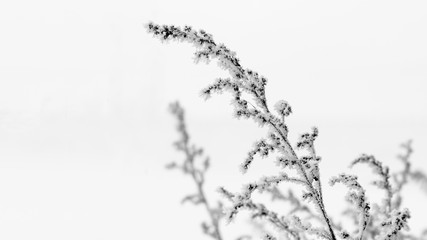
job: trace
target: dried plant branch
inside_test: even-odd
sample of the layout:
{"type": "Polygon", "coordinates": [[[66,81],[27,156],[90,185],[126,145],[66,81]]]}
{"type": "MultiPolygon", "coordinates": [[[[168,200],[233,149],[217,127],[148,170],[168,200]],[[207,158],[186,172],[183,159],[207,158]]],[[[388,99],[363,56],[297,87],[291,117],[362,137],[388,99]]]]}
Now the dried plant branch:
{"type": "MultiPolygon", "coordinates": [[[[330,184],[333,185],[337,183],[341,183],[350,189],[346,197],[348,201],[354,204],[359,214],[359,218],[357,222],[359,223],[358,230],[358,235],[355,239],[359,240],[363,240],[363,234],[369,222],[370,218],[370,204],[366,201],[365,191],[358,181],[356,176],[344,174],[341,174],[337,177],[335,177],[330,180],[330,184]]],[[[345,235],[341,235],[345,238],[345,235]]]]}
{"type": "MultiPolygon", "coordinates": [[[[318,128],[313,128],[311,132],[302,134],[294,147],[289,140],[286,119],[293,112],[290,104],[283,100],[276,102],[271,112],[266,96],[267,79],[254,71],[243,67],[235,53],[225,46],[214,41],[212,35],[202,30],[197,31],[188,26],[182,28],[171,26],[148,23],[147,31],[163,41],[177,40],[192,43],[197,49],[194,55],[196,62],[204,61],[209,62],[215,58],[220,67],[228,71],[230,78],[219,78],[202,90],[202,95],[206,100],[216,93],[220,94],[226,91],[231,93],[234,115],[238,118],[252,119],[261,127],[268,127],[267,136],[255,143],[240,167],[243,173],[247,172],[257,157],[269,158],[273,153],[277,154],[276,164],[285,171],[295,171],[297,176],[292,178],[284,171],[277,176],[265,177],[257,181],[245,185],[242,192],[235,194],[223,188],[219,190],[231,203],[226,215],[227,220],[232,220],[243,209],[249,210],[254,218],[264,219],[271,224],[288,239],[311,239],[307,236],[331,240],[343,239],[356,240],[370,239],[375,240],[387,240],[414,237],[402,233],[402,229],[406,229],[410,215],[407,209],[400,210],[402,188],[411,178],[427,184],[427,178],[423,173],[411,170],[409,160],[412,150],[410,141],[402,146],[406,149],[406,154],[399,157],[404,164],[404,170],[395,174],[390,174],[389,168],[385,166],[373,156],[364,154],[352,162],[351,166],[361,163],[367,163],[381,178],[373,184],[387,192],[382,206],[368,203],[364,188],[359,183],[354,175],[342,174],[330,180],[331,185],[338,183],[344,184],[349,190],[345,199],[354,206],[347,212],[351,215],[358,226],[354,232],[350,233],[342,229],[341,224],[335,224],[328,215],[324,202],[319,164],[321,159],[316,153],[314,141],[318,138],[318,128]],[[288,202],[295,207],[287,214],[282,216],[271,210],[263,204],[253,202],[254,191],[271,193],[273,199],[280,199],[288,202]],[[303,190],[301,199],[311,204],[315,208],[314,212],[289,192],[287,197],[278,190],[278,185],[285,182],[299,185],[303,190]],[[309,216],[303,220],[294,213],[305,212],[309,216]],[[311,225],[311,219],[319,221],[320,226],[311,225]],[[393,186],[391,179],[395,181],[393,186]]],[[[196,204],[203,203],[210,214],[212,227],[215,229],[213,234],[208,234],[217,239],[221,239],[218,224],[218,217],[210,207],[203,192],[204,172],[194,167],[194,158],[201,150],[188,145],[188,134],[185,129],[185,124],[180,124],[178,130],[182,132],[182,140],[175,145],[186,154],[187,160],[181,167],[185,173],[189,173],[198,186],[198,193],[187,197],[184,201],[190,201],[196,204]]],[[[175,105],[175,113],[180,120],[183,110],[175,105]]],[[[274,235],[268,234],[263,239],[277,239],[274,235]]]]}
{"type": "Polygon", "coordinates": [[[362,154],[362,155],[351,163],[351,167],[355,165],[361,163],[365,163],[370,165],[374,170],[382,179],[382,181],[374,181],[373,184],[377,186],[377,187],[386,191],[386,197],[384,201],[385,203],[385,214],[390,214],[392,210],[392,206],[391,204],[393,196],[393,192],[390,180],[389,168],[384,166],[383,165],[380,161],[376,160],[374,156],[370,155],[362,154]]]}
{"type": "Polygon", "coordinates": [[[180,134],[180,139],[175,144],[178,150],[184,153],[185,157],[184,162],[180,165],[174,162],[166,166],[170,169],[176,168],[180,169],[186,174],[191,176],[197,187],[197,193],[184,197],[182,203],[189,201],[196,205],[203,204],[210,218],[210,224],[204,223],[202,225],[203,232],[215,239],[219,240],[223,239],[220,231],[219,224],[221,209],[215,209],[211,207],[206,197],[204,189],[204,183],[205,179],[204,174],[209,168],[209,159],[207,156],[203,163],[202,169],[196,168],[195,159],[203,154],[203,149],[195,147],[194,144],[190,146],[189,137],[186,127],[184,111],[178,102],[176,102],[170,105],[170,111],[176,118],[178,122],[177,129],[180,134]]]}
{"type": "MultiPolygon", "coordinates": [[[[194,44],[200,50],[196,51],[195,56],[196,61],[204,60],[217,59],[220,66],[227,70],[231,74],[231,79],[219,79],[213,84],[204,89],[202,93],[206,98],[210,97],[212,93],[216,92],[229,91],[233,94],[233,103],[236,117],[251,118],[261,126],[267,126],[271,129],[269,136],[273,135],[277,140],[278,145],[274,147],[267,145],[268,152],[265,147],[261,150],[266,157],[270,150],[277,150],[282,153],[284,157],[294,161],[297,170],[301,176],[305,187],[309,192],[307,196],[314,199],[313,203],[322,215],[329,231],[332,240],[336,239],[335,235],[324,205],[320,184],[312,182],[315,181],[320,181],[318,168],[316,162],[311,160],[305,164],[297,155],[287,137],[288,130],[284,120],[292,111],[288,103],[284,101],[280,101],[274,106],[278,116],[270,112],[265,94],[265,86],[267,82],[266,78],[249,69],[245,69],[241,66],[240,62],[235,53],[228,49],[225,45],[216,43],[213,39],[211,35],[202,30],[196,31],[187,26],[182,29],[178,27],[165,25],[161,26],[150,22],[147,26],[149,32],[163,40],[174,40],[187,41],[194,44]],[[250,102],[242,96],[242,91],[251,96],[255,104],[247,104],[250,102]],[[305,167],[309,165],[309,170],[305,167]],[[254,107],[249,108],[249,105],[254,107]]],[[[314,139],[317,137],[317,128],[310,134],[301,136],[301,141],[296,145],[300,148],[306,147],[311,151],[314,139]]],[[[244,171],[248,170],[251,160],[242,165],[244,171]]]]}

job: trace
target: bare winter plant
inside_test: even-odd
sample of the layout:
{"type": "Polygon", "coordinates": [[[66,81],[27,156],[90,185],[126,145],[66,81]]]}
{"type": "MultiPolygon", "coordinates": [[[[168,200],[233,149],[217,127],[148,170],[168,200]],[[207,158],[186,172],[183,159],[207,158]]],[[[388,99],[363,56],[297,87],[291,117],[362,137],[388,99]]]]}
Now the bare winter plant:
{"type": "MultiPolygon", "coordinates": [[[[252,70],[243,68],[235,54],[224,45],[216,43],[211,35],[202,30],[197,31],[188,26],[183,28],[149,23],[147,26],[148,32],[164,41],[176,40],[190,42],[196,47],[195,58],[197,62],[201,60],[208,62],[212,59],[217,59],[219,66],[229,72],[230,78],[219,78],[213,83],[202,90],[202,94],[207,100],[213,93],[231,92],[235,117],[240,118],[252,119],[262,127],[266,127],[268,131],[265,138],[257,140],[240,167],[244,173],[250,169],[252,163],[257,156],[264,158],[270,157],[275,153],[277,166],[282,170],[278,175],[265,177],[244,186],[243,191],[234,193],[221,186],[220,191],[231,204],[225,208],[225,220],[230,221],[244,209],[249,211],[253,219],[263,219],[276,229],[276,236],[267,233],[264,239],[308,239],[317,238],[331,240],[341,239],[358,240],[368,239],[377,240],[412,239],[425,239],[425,235],[417,236],[402,231],[408,229],[409,210],[402,207],[402,190],[409,180],[419,181],[426,187],[427,177],[421,172],[412,170],[409,160],[412,150],[410,141],[404,144],[405,154],[398,157],[404,165],[403,171],[392,174],[387,166],[370,155],[363,154],[351,163],[351,167],[361,164],[368,164],[380,178],[372,183],[384,192],[384,200],[380,203],[369,203],[365,191],[356,176],[343,173],[330,179],[329,185],[342,184],[348,188],[346,199],[351,206],[343,213],[350,216],[356,227],[351,230],[344,229],[343,225],[335,222],[329,215],[324,202],[319,166],[321,157],[317,155],[314,143],[318,135],[318,129],[314,128],[309,132],[301,135],[294,146],[288,138],[288,128],[286,120],[292,112],[291,106],[284,100],[278,101],[271,110],[265,94],[267,79],[252,70]],[[264,204],[255,202],[253,196],[256,192],[270,194],[273,200],[287,201],[291,207],[290,211],[282,215],[272,210],[264,204]],[[286,194],[282,193],[277,185],[283,182],[295,184],[302,188],[302,195],[298,198],[291,190],[286,194]]],[[[171,106],[172,113],[178,118],[178,130],[182,138],[174,145],[187,156],[183,164],[172,163],[167,167],[180,169],[192,177],[197,187],[197,193],[184,198],[185,201],[204,205],[210,217],[210,223],[203,223],[204,232],[215,239],[222,239],[219,226],[221,204],[211,209],[203,189],[204,175],[210,162],[206,159],[201,168],[197,168],[195,158],[202,156],[202,150],[189,143],[189,138],[185,125],[183,109],[176,103],[171,106]]]]}
{"type": "Polygon", "coordinates": [[[189,140],[189,135],[186,128],[185,118],[183,109],[178,102],[176,102],[170,105],[170,112],[176,117],[178,122],[177,129],[180,135],[180,139],[174,143],[175,147],[185,155],[185,160],[181,164],[173,162],[165,166],[169,169],[177,169],[182,170],[183,173],[191,176],[197,187],[197,192],[189,195],[183,198],[182,203],[190,202],[196,205],[203,204],[210,218],[210,223],[202,222],[202,228],[204,233],[215,239],[222,240],[222,237],[219,226],[219,220],[222,214],[222,205],[219,201],[217,208],[212,208],[209,203],[204,190],[205,174],[209,167],[210,162],[209,157],[204,157],[201,163],[195,161],[203,156],[203,149],[191,144],[189,140]]]}

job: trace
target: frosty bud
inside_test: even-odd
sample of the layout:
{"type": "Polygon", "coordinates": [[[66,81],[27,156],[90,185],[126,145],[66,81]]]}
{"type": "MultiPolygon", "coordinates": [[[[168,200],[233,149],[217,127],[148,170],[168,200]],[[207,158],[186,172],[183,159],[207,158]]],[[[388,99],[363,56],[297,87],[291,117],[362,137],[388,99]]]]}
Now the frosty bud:
{"type": "Polygon", "coordinates": [[[285,117],[289,116],[292,112],[291,106],[285,101],[283,100],[279,100],[274,106],[275,110],[277,111],[279,115],[285,117]]]}

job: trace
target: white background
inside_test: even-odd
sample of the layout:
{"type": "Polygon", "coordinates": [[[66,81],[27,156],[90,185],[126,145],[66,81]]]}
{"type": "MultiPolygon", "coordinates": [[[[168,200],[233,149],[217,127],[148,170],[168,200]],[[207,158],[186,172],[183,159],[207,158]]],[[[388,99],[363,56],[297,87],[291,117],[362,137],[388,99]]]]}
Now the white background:
{"type": "MultiPolygon", "coordinates": [[[[193,48],[190,44],[176,43],[164,44],[148,35],[143,25],[151,20],[160,24],[190,25],[206,30],[237,53],[243,65],[268,77],[267,94],[270,106],[280,99],[285,99],[293,106],[294,114],[289,118],[290,138],[294,143],[299,134],[316,125],[321,130],[316,149],[322,157],[321,169],[324,183],[333,175],[347,170],[348,163],[362,153],[372,154],[394,169],[401,167],[395,157],[401,150],[398,145],[409,138],[414,140],[413,168],[427,170],[427,100],[427,3],[423,1],[193,1],[186,0],[172,1],[114,1],[77,0],[73,1],[1,1],[0,6],[0,239],[178,239],[203,239],[199,224],[206,216],[203,208],[179,204],[181,198],[194,190],[192,182],[179,173],[165,171],[164,165],[173,160],[183,160],[170,144],[177,138],[174,119],[167,112],[168,103],[178,98],[187,110],[189,129],[193,140],[211,155],[213,165],[207,177],[209,197],[216,198],[215,188],[221,184],[236,192],[247,179],[258,179],[258,175],[241,176],[237,168],[254,141],[266,132],[251,122],[232,118],[228,95],[218,96],[206,102],[199,97],[199,91],[216,77],[227,76],[215,63],[194,65],[192,58],[193,48]]],[[[415,185],[405,189],[406,205],[414,211],[411,223],[415,234],[421,229],[427,196],[415,185]]],[[[326,207],[336,216],[343,208],[344,189],[325,187],[326,207]]],[[[223,226],[225,232],[246,234],[252,231],[240,226],[238,219],[236,224],[223,226]]],[[[253,163],[257,173],[269,169],[272,161],[263,160],[253,163]]],[[[358,167],[358,171],[366,182],[375,179],[368,168],[358,167]]],[[[373,188],[372,200],[378,199],[373,188]]]]}

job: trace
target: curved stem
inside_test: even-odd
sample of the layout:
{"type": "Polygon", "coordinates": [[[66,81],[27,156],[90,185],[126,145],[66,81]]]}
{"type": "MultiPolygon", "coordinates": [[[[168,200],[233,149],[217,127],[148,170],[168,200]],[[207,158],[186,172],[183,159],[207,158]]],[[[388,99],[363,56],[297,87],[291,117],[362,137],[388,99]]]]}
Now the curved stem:
{"type": "MultiPolygon", "coordinates": [[[[297,161],[297,165],[303,176],[306,185],[309,189],[314,195],[316,199],[316,204],[317,204],[326,223],[329,231],[333,240],[337,240],[330,220],[326,212],[323,200],[322,192],[320,186],[318,192],[309,180],[307,174],[302,165],[299,161],[297,161]]],[[[283,133],[279,129],[273,122],[269,121],[268,123],[277,131],[284,142],[286,146],[290,151],[292,156],[296,159],[298,159],[298,157],[296,153],[292,147],[284,133],[283,133]]],[[[265,101],[262,101],[263,105],[263,109],[267,112],[266,113],[270,114],[270,113],[269,109],[265,101]]],[[[255,93],[254,91],[254,95],[258,98],[261,98],[255,93]]],[[[320,177],[319,179],[319,187],[320,185],[320,177]]],[[[313,154],[315,154],[314,149],[313,150],[313,154]]]]}
{"type": "Polygon", "coordinates": [[[187,159],[190,164],[190,172],[193,179],[197,186],[199,196],[201,197],[201,200],[205,207],[209,215],[211,222],[211,223],[214,228],[214,232],[215,236],[212,236],[218,240],[222,240],[222,236],[219,228],[219,224],[218,219],[214,216],[214,212],[210,206],[203,189],[203,180],[199,179],[196,175],[196,169],[194,165],[194,156],[190,151],[188,147],[188,142],[185,142],[185,144],[184,151],[187,157],[187,159]]]}
{"type": "MultiPolygon", "coordinates": [[[[320,188],[318,192],[309,180],[307,174],[304,169],[302,165],[298,160],[297,162],[299,170],[303,173],[303,175],[306,185],[315,196],[316,198],[316,202],[328,227],[328,229],[331,235],[332,239],[332,240],[336,240],[336,236],[335,235],[329,218],[327,214],[324,206],[322,194],[320,188]]],[[[290,151],[292,155],[295,159],[299,159],[296,153],[290,144],[286,136],[271,122],[269,122],[276,130],[280,135],[283,141],[285,142],[286,146],[290,151]]]]}

